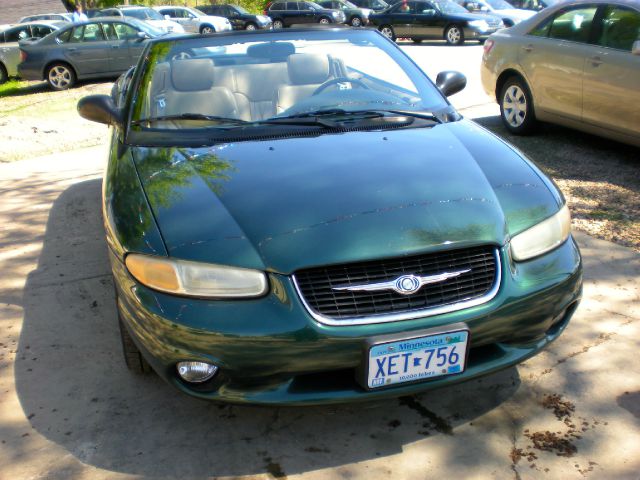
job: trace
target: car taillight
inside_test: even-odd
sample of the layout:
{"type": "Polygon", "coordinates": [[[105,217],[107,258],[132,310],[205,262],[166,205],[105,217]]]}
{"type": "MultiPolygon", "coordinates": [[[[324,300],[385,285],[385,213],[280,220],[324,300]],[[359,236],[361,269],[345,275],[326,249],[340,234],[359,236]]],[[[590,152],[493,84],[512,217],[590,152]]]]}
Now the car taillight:
{"type": "Polygon", "coordinates": [[[20,50],[20,58],[21,62],[22,62],[26,61],[27,57],[27,53],[23,50],[20,50]]]}
{"type": "Polygon", "coordinates": [[[493,40],[489,39],[485,41],[484,46],[484,54],[485,56],[489,54],[493,47],[495,43],[493,40]]]}

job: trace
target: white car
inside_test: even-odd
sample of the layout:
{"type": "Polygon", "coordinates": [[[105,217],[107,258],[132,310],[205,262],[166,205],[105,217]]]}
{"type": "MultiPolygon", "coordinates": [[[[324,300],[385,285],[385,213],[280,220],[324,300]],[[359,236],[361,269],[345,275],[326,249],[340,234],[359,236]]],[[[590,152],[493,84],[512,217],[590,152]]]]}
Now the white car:
{"type": "Polygon", "coordinates": [[[148,23],[166,32],[179,33],[184,33],[185,29],[178,23],[166,19],[159,13],[151,8],[142,6],[120,6],[122,7],[104,9],[99,11],[96,16],[103,17],[113,17],[134,18],[148,23]]]}
{"type": "Polygon", "coordinates": [[[174,6],[154,6],[153,8],[159,13],[163,15],[165,19],[179,23],[187,32],[195,32],[203,34],[209,34],[218,32],[231,31],[232,27],[230,21],[226,18],[218,16],[213,16],[207,15],[196,9],[188,7],[174,6]]]}
{"type": "Polygon", "coordinates": [[[489,13],[500,17],[507,28],[508,27],[515,25],[533,16],[536,12],[529,10],[515,8],[515,7],[504,0],[466,0],[461,3],[466,9],[472,12],[489,13]]]}

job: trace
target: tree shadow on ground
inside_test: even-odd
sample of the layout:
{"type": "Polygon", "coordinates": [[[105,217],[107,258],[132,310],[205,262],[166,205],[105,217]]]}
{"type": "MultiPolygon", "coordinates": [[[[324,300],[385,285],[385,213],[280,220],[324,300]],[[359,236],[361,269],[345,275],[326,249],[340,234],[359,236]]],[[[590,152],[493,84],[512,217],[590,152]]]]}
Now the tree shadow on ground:
{"type": "MultiPolygon", "coordinates": [[[[521,382],[515,367],[481,379],[416,396],[373,403],[325,407],[287,408],[238,407],[205,402],[182,395],[155,376],[137,377],[126,370],[121,355],[113,293],[100,212],[100,180],[92,180],[72,185],[57,198],[51,209],[37,269],[30,273],[24,290],[24,318],[15,365],[16,389],[25,414],[33,429],[86,464],[113,471],[146,476],[236,476],[265,473],[281,479],[286,475],[345,465],[397,454],[415,442],[426,441],[445,460],[464,468],[474,468],[475,457],[504,463],[508,452],[496,452],[488,442],[474,442],[474,458],[458,448],[442,447],[460,434],[455,429],[493,410],[513,396],[521,382]]],[[[9,458],[23,454],[15,447],[5,445],[9,458]]],[[[48,472],[52,478],[74,469],[73,461],[62,471],[48,472]]]]}

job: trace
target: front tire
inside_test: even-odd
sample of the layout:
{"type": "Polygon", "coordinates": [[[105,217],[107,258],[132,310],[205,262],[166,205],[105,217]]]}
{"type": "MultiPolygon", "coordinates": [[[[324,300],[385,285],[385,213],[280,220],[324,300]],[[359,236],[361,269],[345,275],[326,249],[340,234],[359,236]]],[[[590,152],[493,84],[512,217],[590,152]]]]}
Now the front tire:
{"type": "Polygon", "coordinates": [[[462,27],[454,24],[447,27],[444,33],[444,37],[449,45],[460,45],[464,43],[464,35],[462,27]]]}
{"type": "Polygon", "coordinates": [[[8,79],[8,74],[6,69],[3,64],[0,63],[0,84],[4,84],[8,79]]]}
{"type": "Polygon", "coordinates": [[[362,25],[362,20],[360,17],[356,16],[354,16],[350,21],[350,25],[353,27],[361,27],[362,25]]]}
{"type": "Polygon", "coordinates": [[[208,25],[203,25],[200,30],[200,34],[205,35],[213,34],[217,32],[215,30],[212,26],[208,25]]]}
{"type": "Polygon", "coordinates": [[[75,85],[77,78],[73,69],[70,65],[63,63],[56,63],[48,67],[46,74],[46,79],[52,88],[59,91],[71,88],[75,85]]]}
{"type": "Polygon", "coordinates": [[[318,23],[321,24],[325,24],[323,25],[330,24],[331,22],[331,20],[329,18],[325,17],[321,17],[318,23]]]}
{"type": "Polygon", "coordinates": [[[257,28],[256,24],[250,22],[246,24],[245,29],[246,30],[252,31],[257,29],[257,28]]]}
{"type": "Polygon", "coordinates": [[[510,77],[504,84],[501,90],[499,100],[502,121],[504,125],[511,133],[519,135],[525,135],[531,133],[534,129],[536,122],[533,100],[529,89],[524,80],[519,77],[510,77]]]}
{"type": "Polygon", "coordinates": [[[118,313],[119,326],[122,346],[125,363],[129,370],[136,374],[143,375],[150,373],[152,370],[148,362],[143,357],[140,351],[137,347],[118,313]]]}
{"type": "Polygon", "coordinates": [[[395,42],[396,38],[396,36],[392,26],[388,25],[384,25],[379,28],[380,32],[386,37],[395,42]]]}
{"type": "Polygon", "coordinates": [[[282,20],[274,20],[272,24],[273,29],[282,29],[284,26],[282,20]]]}

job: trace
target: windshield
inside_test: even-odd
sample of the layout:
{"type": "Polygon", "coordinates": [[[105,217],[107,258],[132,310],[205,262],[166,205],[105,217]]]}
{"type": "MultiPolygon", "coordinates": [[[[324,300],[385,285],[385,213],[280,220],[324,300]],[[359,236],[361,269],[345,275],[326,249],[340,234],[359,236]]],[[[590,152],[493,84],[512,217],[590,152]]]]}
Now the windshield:
{"type": "Polygon", "coordinates": [[[510,4],[504,0],[485,0],[487,4],[489,4],[493,9],[498,10],[513,9],[514,7],[510,4]]]}
{"type": "Polygon", "coordinates": [[[438,112],[450,108],[449,104],[422,72],[397,48],[376,32],[364,30],[310,30],[236,36],[220,36],[171,39],[152,44],[146,56],[136,93],[131,117],[136,130],[235,128],[247,135],[250,126],[261,125],[270,120],[339,112],[343,115],[366,111],[438,112]]]}
{"type": "Polygon", "coordinates": [[[451,14],[460,13],[466,14],[469,12],[465,8],[458,4],[452,1],[439,1],[433,2],[438,10],[443,13],[447,13],[451,14]]]}
{"type": "Polygon", "coordinates": [[[233,6],[232,8],[236,10],[238,13],[243,14],[249,14],[249,12],[241,6],[233,6]]]}
{"type": "Polygon", "coordinates": [[[357,6],[352,3],[348,1],[341,2],[345,7],[350,9],[354,9],[358,8],[357,6]]]}
{"type": "Polygon", "coordinates": [[[148,8],[138,8],[134,9],[123,9],[122,12],[126,17],[130,17],[135,18],[141,20],[163,20],[164,18],[160,13],[152,9],[148,8]]]}

